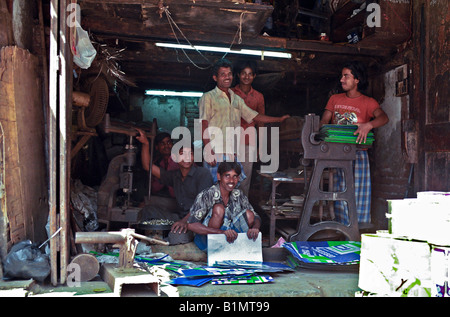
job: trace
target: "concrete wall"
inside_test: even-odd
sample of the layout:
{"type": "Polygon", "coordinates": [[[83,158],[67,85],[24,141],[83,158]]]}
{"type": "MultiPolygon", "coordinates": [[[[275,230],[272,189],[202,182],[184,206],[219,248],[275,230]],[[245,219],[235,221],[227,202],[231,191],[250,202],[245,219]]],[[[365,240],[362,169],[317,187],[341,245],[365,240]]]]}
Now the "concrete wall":
{"type": "Polygon", "coordinates": [[[409,103],[409,96],[396,96],[396,89],[397,73],[400,67],[391,70],[382,75],[378,80],[382,80],[384,84],[384,96],[380,105],[388,116],[390,121],[386,125],[375,130],[375,142],[373,147],[370,151],[372,184],[372,222],[382,228],[387,228],[387,221],[385,214],[387,211],[387,199],[397,199],[404,198],[407,189],[410,164],[407,164],[403,156],[402,143],[402,107],[407,107],[409,103]]]}
{"type": "Polygon", "coordinates": [[[183,105],[179,98],[161,97],[148,97],[144,99],[142,111],[144,121],[148,121],[151,122],[155,117],[158,123],[158,127],[163,130],[170,131],[174,128],[181,125],[185,121],[182,118],[182,109],[183,105]]]}
{"type": "Polygon", "coordinates": [[[142,105],[143,121],[151,122],[155,118],[157,119],[158,127],[159,129],[170,133],[174,128],[179,126],[188,127],[191,131],[191,135],[193,135],[193,129],[194,119],[198,119],[198,108],[197,104],[199,98],[181,97],[146,96],[143,101],[142,105]]]}

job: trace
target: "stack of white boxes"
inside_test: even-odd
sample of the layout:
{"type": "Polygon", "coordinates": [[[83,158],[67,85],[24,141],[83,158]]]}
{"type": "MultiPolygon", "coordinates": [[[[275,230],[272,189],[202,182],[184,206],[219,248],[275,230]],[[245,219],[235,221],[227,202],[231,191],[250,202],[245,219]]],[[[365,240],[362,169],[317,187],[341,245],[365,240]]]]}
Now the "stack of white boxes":
{"type": "Polygon", "coordinates": [[[361,251],[359,281],[358,286],[364,291],[359,294],[375,296],[442,297],[450,297],[450,283],[449,279],[450,267],[450,192],[419,192],[416,199],[388,200],[389,210],[387,216],[389,220],[389,231],[379,231],[375,234],[363,234],[361,241],[361,251]]]}

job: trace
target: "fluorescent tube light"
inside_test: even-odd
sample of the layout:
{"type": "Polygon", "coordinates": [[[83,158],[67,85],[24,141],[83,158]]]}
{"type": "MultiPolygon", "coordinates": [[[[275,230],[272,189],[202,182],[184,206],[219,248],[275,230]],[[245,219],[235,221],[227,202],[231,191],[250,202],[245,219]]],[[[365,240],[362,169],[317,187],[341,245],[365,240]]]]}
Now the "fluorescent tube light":
{"type": "Polygon", "coordinates": [[[222,47],[209,46],[195,45],[180,44],[168,43],[158,43],[160,42],[154,44],[159,47],[186,49],[203,51],[207,51],[223,53],[238,54],[250,55],[267,57],[286,58],[290,58],[293,56],[289,53],[280,52],[272,51],[256,50],[248,49],[233,49],[222,47]]]}
{"type": "Polygon", "coordinates": [[[174,96],[193,97],[200,97],[204,94],[202,92],[198,92],[180,91],[176,91],[156,90],[146,90],[145,93],[147,95],[151,95],[170,96],[174,96]]]}

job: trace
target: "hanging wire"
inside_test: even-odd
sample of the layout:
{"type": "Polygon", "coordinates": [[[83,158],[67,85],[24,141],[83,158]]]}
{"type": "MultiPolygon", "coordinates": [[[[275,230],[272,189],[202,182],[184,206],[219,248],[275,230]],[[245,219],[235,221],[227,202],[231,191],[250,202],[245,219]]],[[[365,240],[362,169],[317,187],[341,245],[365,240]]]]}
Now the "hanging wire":
{"type": "Polygon", "coordinates": [[[244,14],[248,12],[244,11],[243,11],[240,16],[239,27],[238,29],[239,33],[239,39],[238,44],[241,44],[242,42],[242,26],[244,15],[244,14]]]}
{"type": "MultiPolygon", "coordinates": [[[[242,26],[244,14],[246,13],[246,11],[242,11],[240,16],[238,29],[235,34],[229,48],[231,50],[232,47],[235,41],[237,35],[239,34],[239,37],[238,44],[241,44],[242,42],[242,26]]],[[[223,55],[222,60],[228,53],[228,52],[223,55]]]]}
{"type": "MultiPolygon", "coordinates": [[[[195,48],[195,46],[189,41],[181,30],[176,23],[172,18],[167,6],[166,5],[163,9],[165,13],[172,31],[178,44],[181,44],[179,40],[173,27],[173,25],[174,25],[183,37],[189,44],[190,45],[195,48]]],[[[210,65],[206,67],[202,67],[196,64],[187,54],[184,49],[181,49],[188,60],[196,67],[203,70],[209,69],[212,65],[212,64],[207,57],[202,54],[199,50],[195,49],[209,64],[210,65]]],[[[178,58],[178,53],[177,55],[177,60],[178,58]]]]}
{"type": "MultiPolygon", "coordinates": [[[[181,44],[178,38],[174,29],[174,26],[180,33],[190,46],[192,46],[210,65],[206,67],[202,67],[196,64],[187,54],[184,49],[181,49],[184,54],[189,61],[196,67],[203,70],[208,69],[214,64],[204,55],[197,49],[195,47],[187,38],[181,30],[173,19],[167,5],[161,8],[165,13],[170,26],[173,33],[178,44],[182,45],[181,44]]],[[[240,16],[238,30],[237,30],[229,47],[231,49],[235,42],[237,36],[239,35],[238,45],[242,43],[242,27],[244,15],[248,11],[243,11],[240,16]]],[[[227,51],[222,57],[223,60],[228,53],[227,51]]],[[[179,62],[178,56],[177,52],[177,59],[179,62]]]]}

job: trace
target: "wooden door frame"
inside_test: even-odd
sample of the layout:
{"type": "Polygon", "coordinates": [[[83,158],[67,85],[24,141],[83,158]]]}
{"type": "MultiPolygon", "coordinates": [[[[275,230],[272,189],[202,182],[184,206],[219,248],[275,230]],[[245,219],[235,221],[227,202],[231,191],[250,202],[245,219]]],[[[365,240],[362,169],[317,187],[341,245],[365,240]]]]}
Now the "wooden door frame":
{"type": "Polygon", "coordinates": [[[70,168],[70,135],[72,100],[72,56],[70,48],[70,29],[66,22],[68,14],[67,9],[70,0],[50,0],[50,17],[51,21],[49,63],[49,106],[47,120],[48,126],[49,170],[49,211],[50,237],[61,227],[61,231],[50,242],[51,283],[56,286],[58,282],[58,263],[59,265],[59,284],[65,284],[67,277],[67,267],[69,259],[69,228],[70,168]],[[59,264],[58,261],[58,251],[59,253],[59,264]]]}
{"type": "Polygon", "coordinates": [[[418,57],[415,70],[416,75],[413,83],[415,88],[413,96],[414,112],[418,126],[418,161],[417,168],[414,175],[415,181],[415,191],[450,191],[449,182],[444,175],[440,178],[435,166],[427,161],[427,153],[434,153],[434,157],[442,156],[445,163],[444,172],[450,170],[449,164],[450,160],[450,144],[449,140],[450,130],[450,119],[446,122],[431,122],[432,100],[430,100],[430,92],[432,85],[445,84],[443,83],[435,83],[435,79],[438,74],[432,71],[438,62],[436,54],[431,54],[430,42],[432,35],[432,25],[436,23],[442,23],[435,17],[431,17],[430,1],[420,1],[420,3],[416,3],[414,8],[418,12],[414,15],[417,21],[416,26],[415,47],[414,49],[418,57]],[[432,180],[435,175],[434,179],[439,178],[437,182],[432,180]]]}

